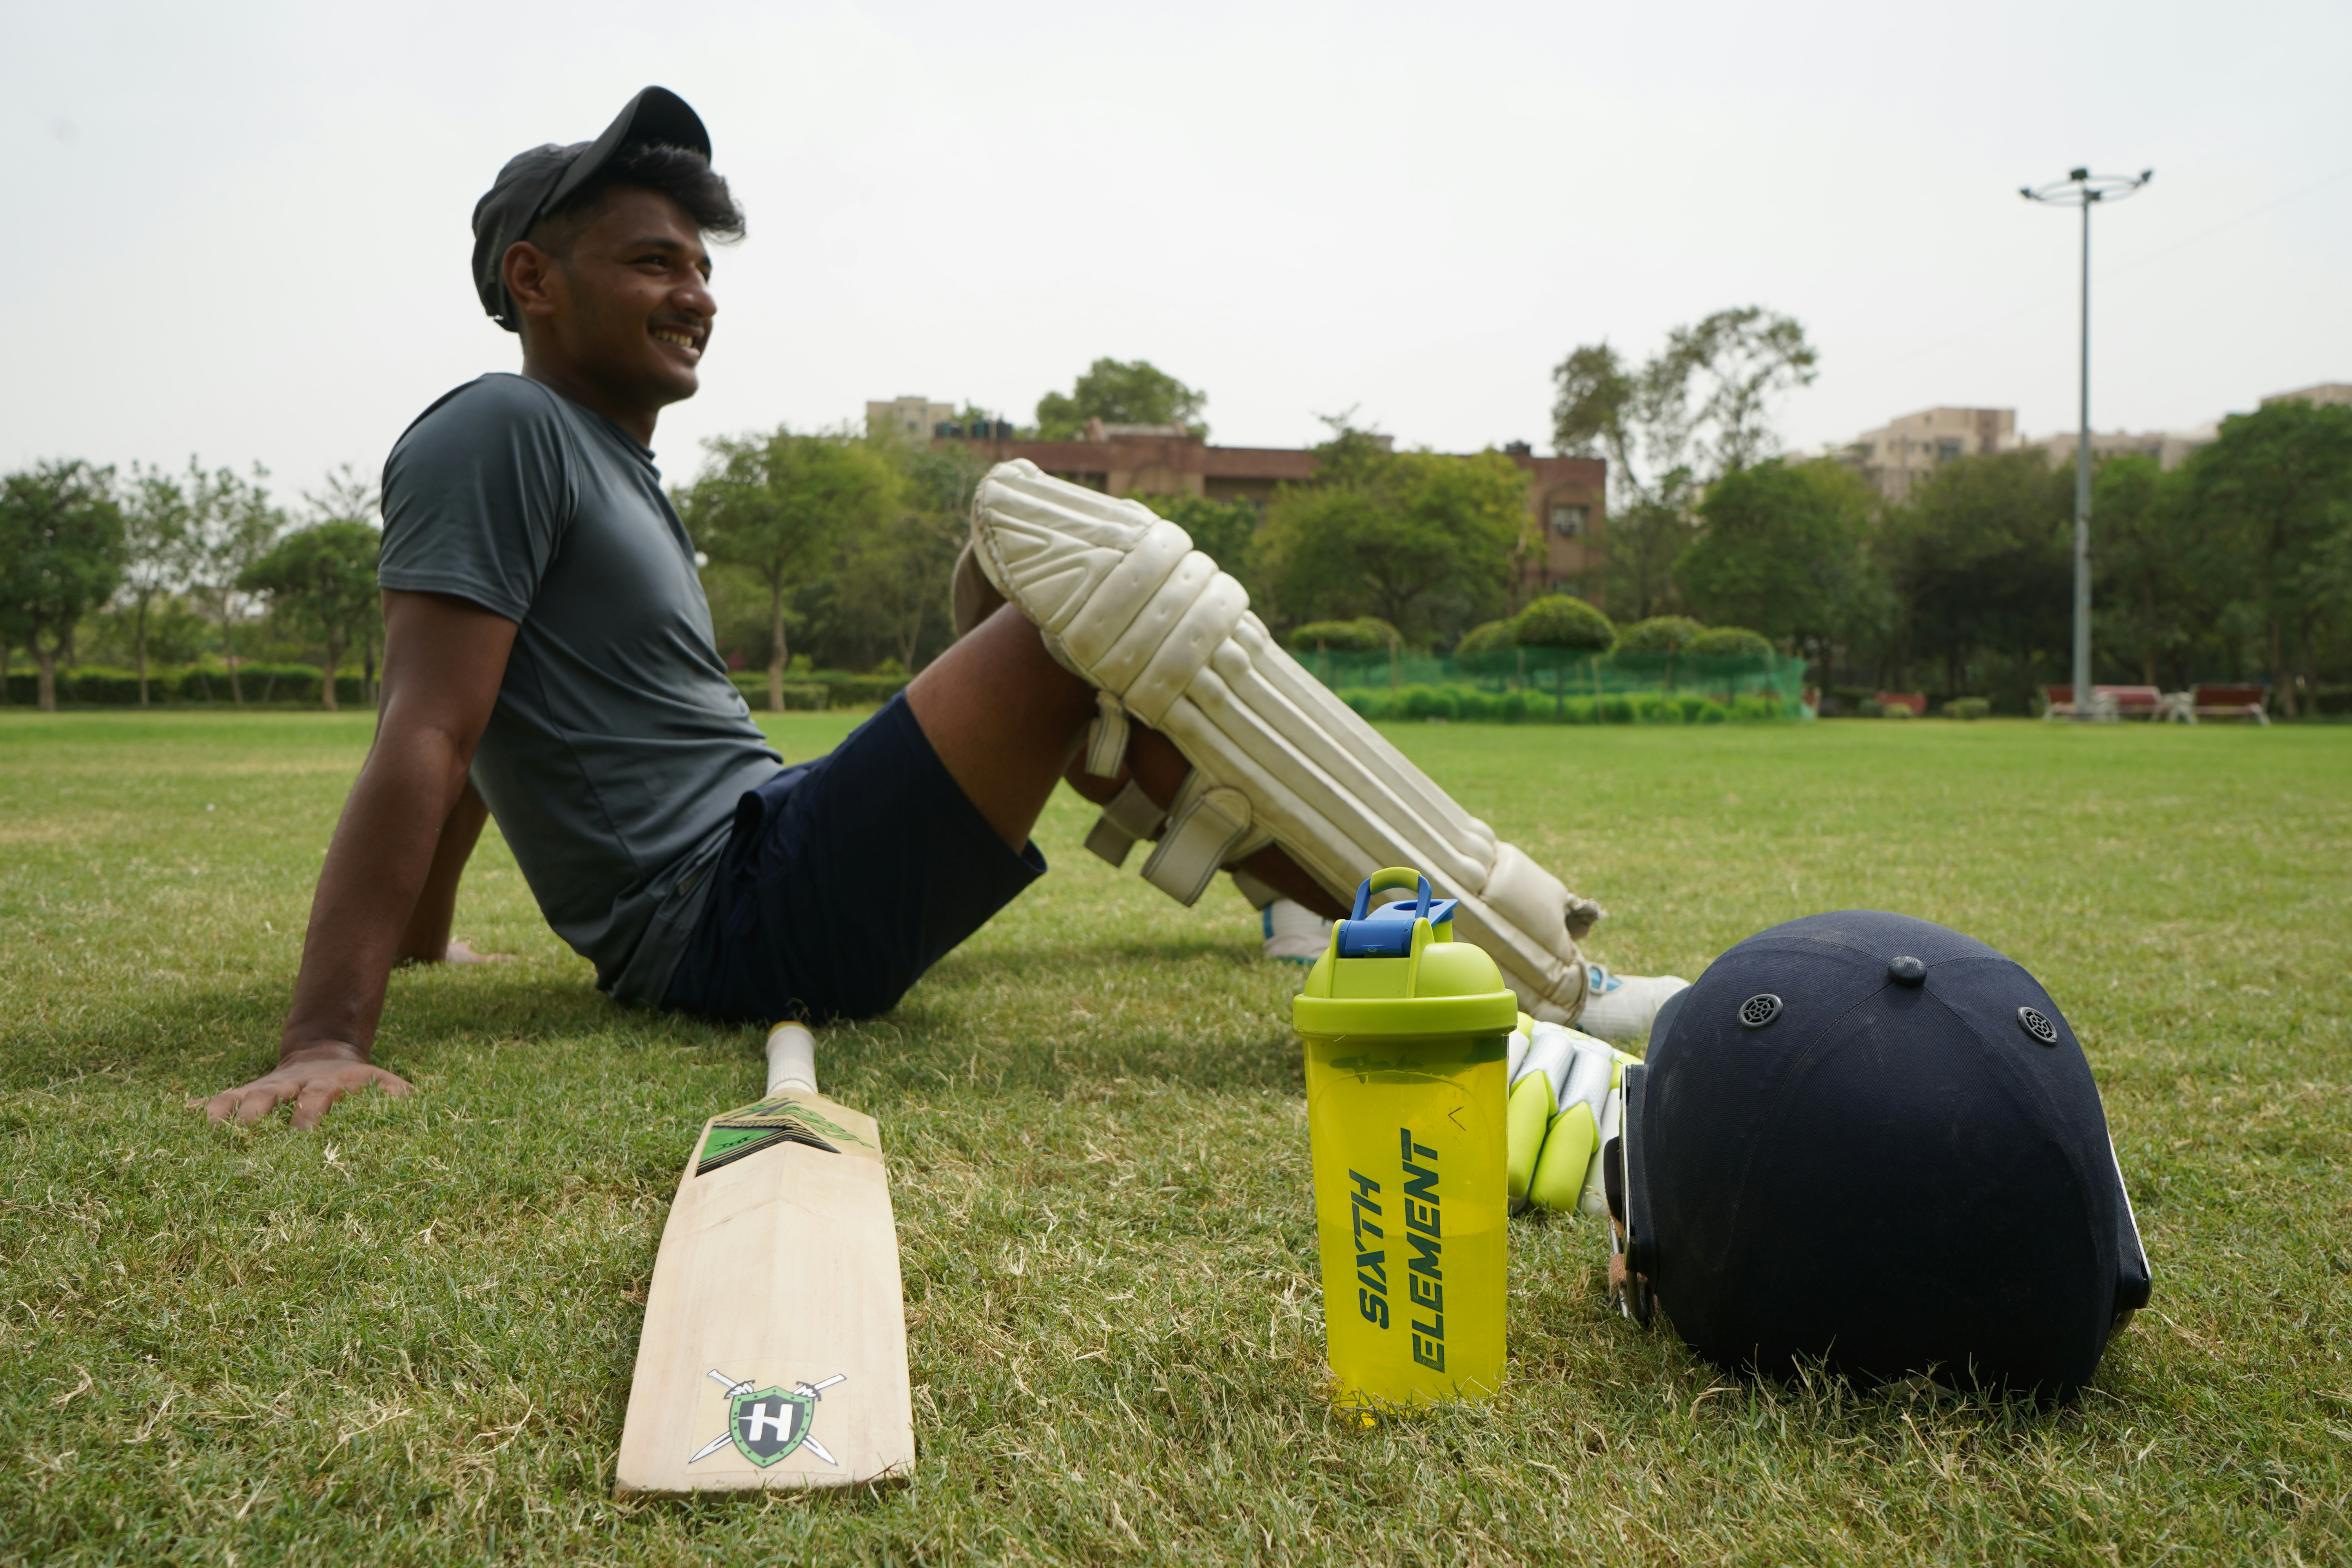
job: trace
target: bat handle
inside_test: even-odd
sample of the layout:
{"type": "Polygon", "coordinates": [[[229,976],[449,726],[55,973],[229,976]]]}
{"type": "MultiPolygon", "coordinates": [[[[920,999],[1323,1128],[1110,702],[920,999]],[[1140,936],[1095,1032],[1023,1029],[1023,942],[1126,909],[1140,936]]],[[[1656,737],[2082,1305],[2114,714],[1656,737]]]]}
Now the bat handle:
{"type": "Polygon", "coordinates": [[[776,1025],[769,1036],[766,1047],[767,1094],[773,1095],[790,1089],[814,1094],[817,1088],[814,1063],[814,1039],[810,1031],[801,1024],[789,1022],[776,1025]]]}

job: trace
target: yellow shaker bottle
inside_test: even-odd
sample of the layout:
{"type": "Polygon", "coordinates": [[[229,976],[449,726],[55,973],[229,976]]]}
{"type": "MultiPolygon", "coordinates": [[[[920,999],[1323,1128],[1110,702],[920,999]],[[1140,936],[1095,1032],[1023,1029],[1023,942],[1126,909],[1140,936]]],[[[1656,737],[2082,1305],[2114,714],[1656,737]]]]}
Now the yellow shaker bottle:
{"type": "Polygon", "coordinates": [[[1489,1396],[1500,1387],[1505,1362],[1507,1043],[1518,1005],[1492,959],[1474,945],[1451,940],[1454,900],[1433,898],[1428,880],[1411,868],[1381,869],[1360,888],[1350,918],[1338,923],[1294,1005],[1294,1023],[1306,1046],[1306,1080],[1329,1364],[1341,1405],[1412,1405],[1489,1396]],[[1371,894],[1391,888],[1414,889],[1415,898],[1370,910],[1371,894]]]}

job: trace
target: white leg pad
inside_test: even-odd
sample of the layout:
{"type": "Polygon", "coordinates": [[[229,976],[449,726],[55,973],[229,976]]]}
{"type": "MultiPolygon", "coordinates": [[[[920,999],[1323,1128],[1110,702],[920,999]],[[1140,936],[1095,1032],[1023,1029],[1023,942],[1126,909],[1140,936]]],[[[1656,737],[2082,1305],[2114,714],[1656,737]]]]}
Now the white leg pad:
{"type": "Polygon", "coordinates": [[[987,579],[1039,627],[1051,656],[1116,700],[1132,719],[1166,734],[1194,769],[1147,876],[1189,903],[1221,865],[1276,843],[1333,896],[1347,899],[1370,873],[1385,866],[1414,866],[1459,902],[1456,933],[1489,952],[1530,1015],[1559,1023],[1573,1019],[1583,1005],[1588,972],[1567,924],[1572,900],[1561,883],[1464,810],[1276,644],[1248,608],[1247,593],[1173,525],[1143,507],[1046,476],[1025,459],[992,468],[974,497],[972,544],[987,579]]]}
{"type": "Polygon", "coordinates": [[[1122,865],[1136,841],[1156,834],[1167,816],[1132,779],[1108,802],[1085,842],[1087,849],[1116,867],[1122,865]]]}

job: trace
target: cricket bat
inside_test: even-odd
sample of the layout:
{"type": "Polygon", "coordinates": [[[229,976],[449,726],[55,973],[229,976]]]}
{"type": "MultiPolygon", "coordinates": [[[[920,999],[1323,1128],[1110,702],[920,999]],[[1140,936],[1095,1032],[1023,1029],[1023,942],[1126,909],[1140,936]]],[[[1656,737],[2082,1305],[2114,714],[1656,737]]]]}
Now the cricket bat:
{"type": "Polygon", "coordinates": [[[657,1251],[616,1469],[618,1495],[831,1487],[910,1474],[915,1459],[901,1278],[893,1216],[876,1121],[816,1093],[813,1036],[799,1025],[781,1025],[769,1037],[767,1096],[708,1121],[687,1165],[657,1251]]]}

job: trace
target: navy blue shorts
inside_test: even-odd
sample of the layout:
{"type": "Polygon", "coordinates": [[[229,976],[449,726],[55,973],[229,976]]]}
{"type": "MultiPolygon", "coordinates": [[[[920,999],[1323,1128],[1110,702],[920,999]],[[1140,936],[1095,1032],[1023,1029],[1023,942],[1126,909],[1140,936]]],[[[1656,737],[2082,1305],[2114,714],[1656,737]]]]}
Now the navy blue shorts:
{"type": "Polygon", "coordinates": [[[1016,854],[990,826],[941,763],[901,694],[823,758],[787,769],[740,799],[730,839],[718,861],[702,913],[665,997],[665,1005],[717,1018],[764,1022],[866,1017],[888,1010],[930,965],[971,934],[1047,868],[1034,842],[1016,854]]]}

